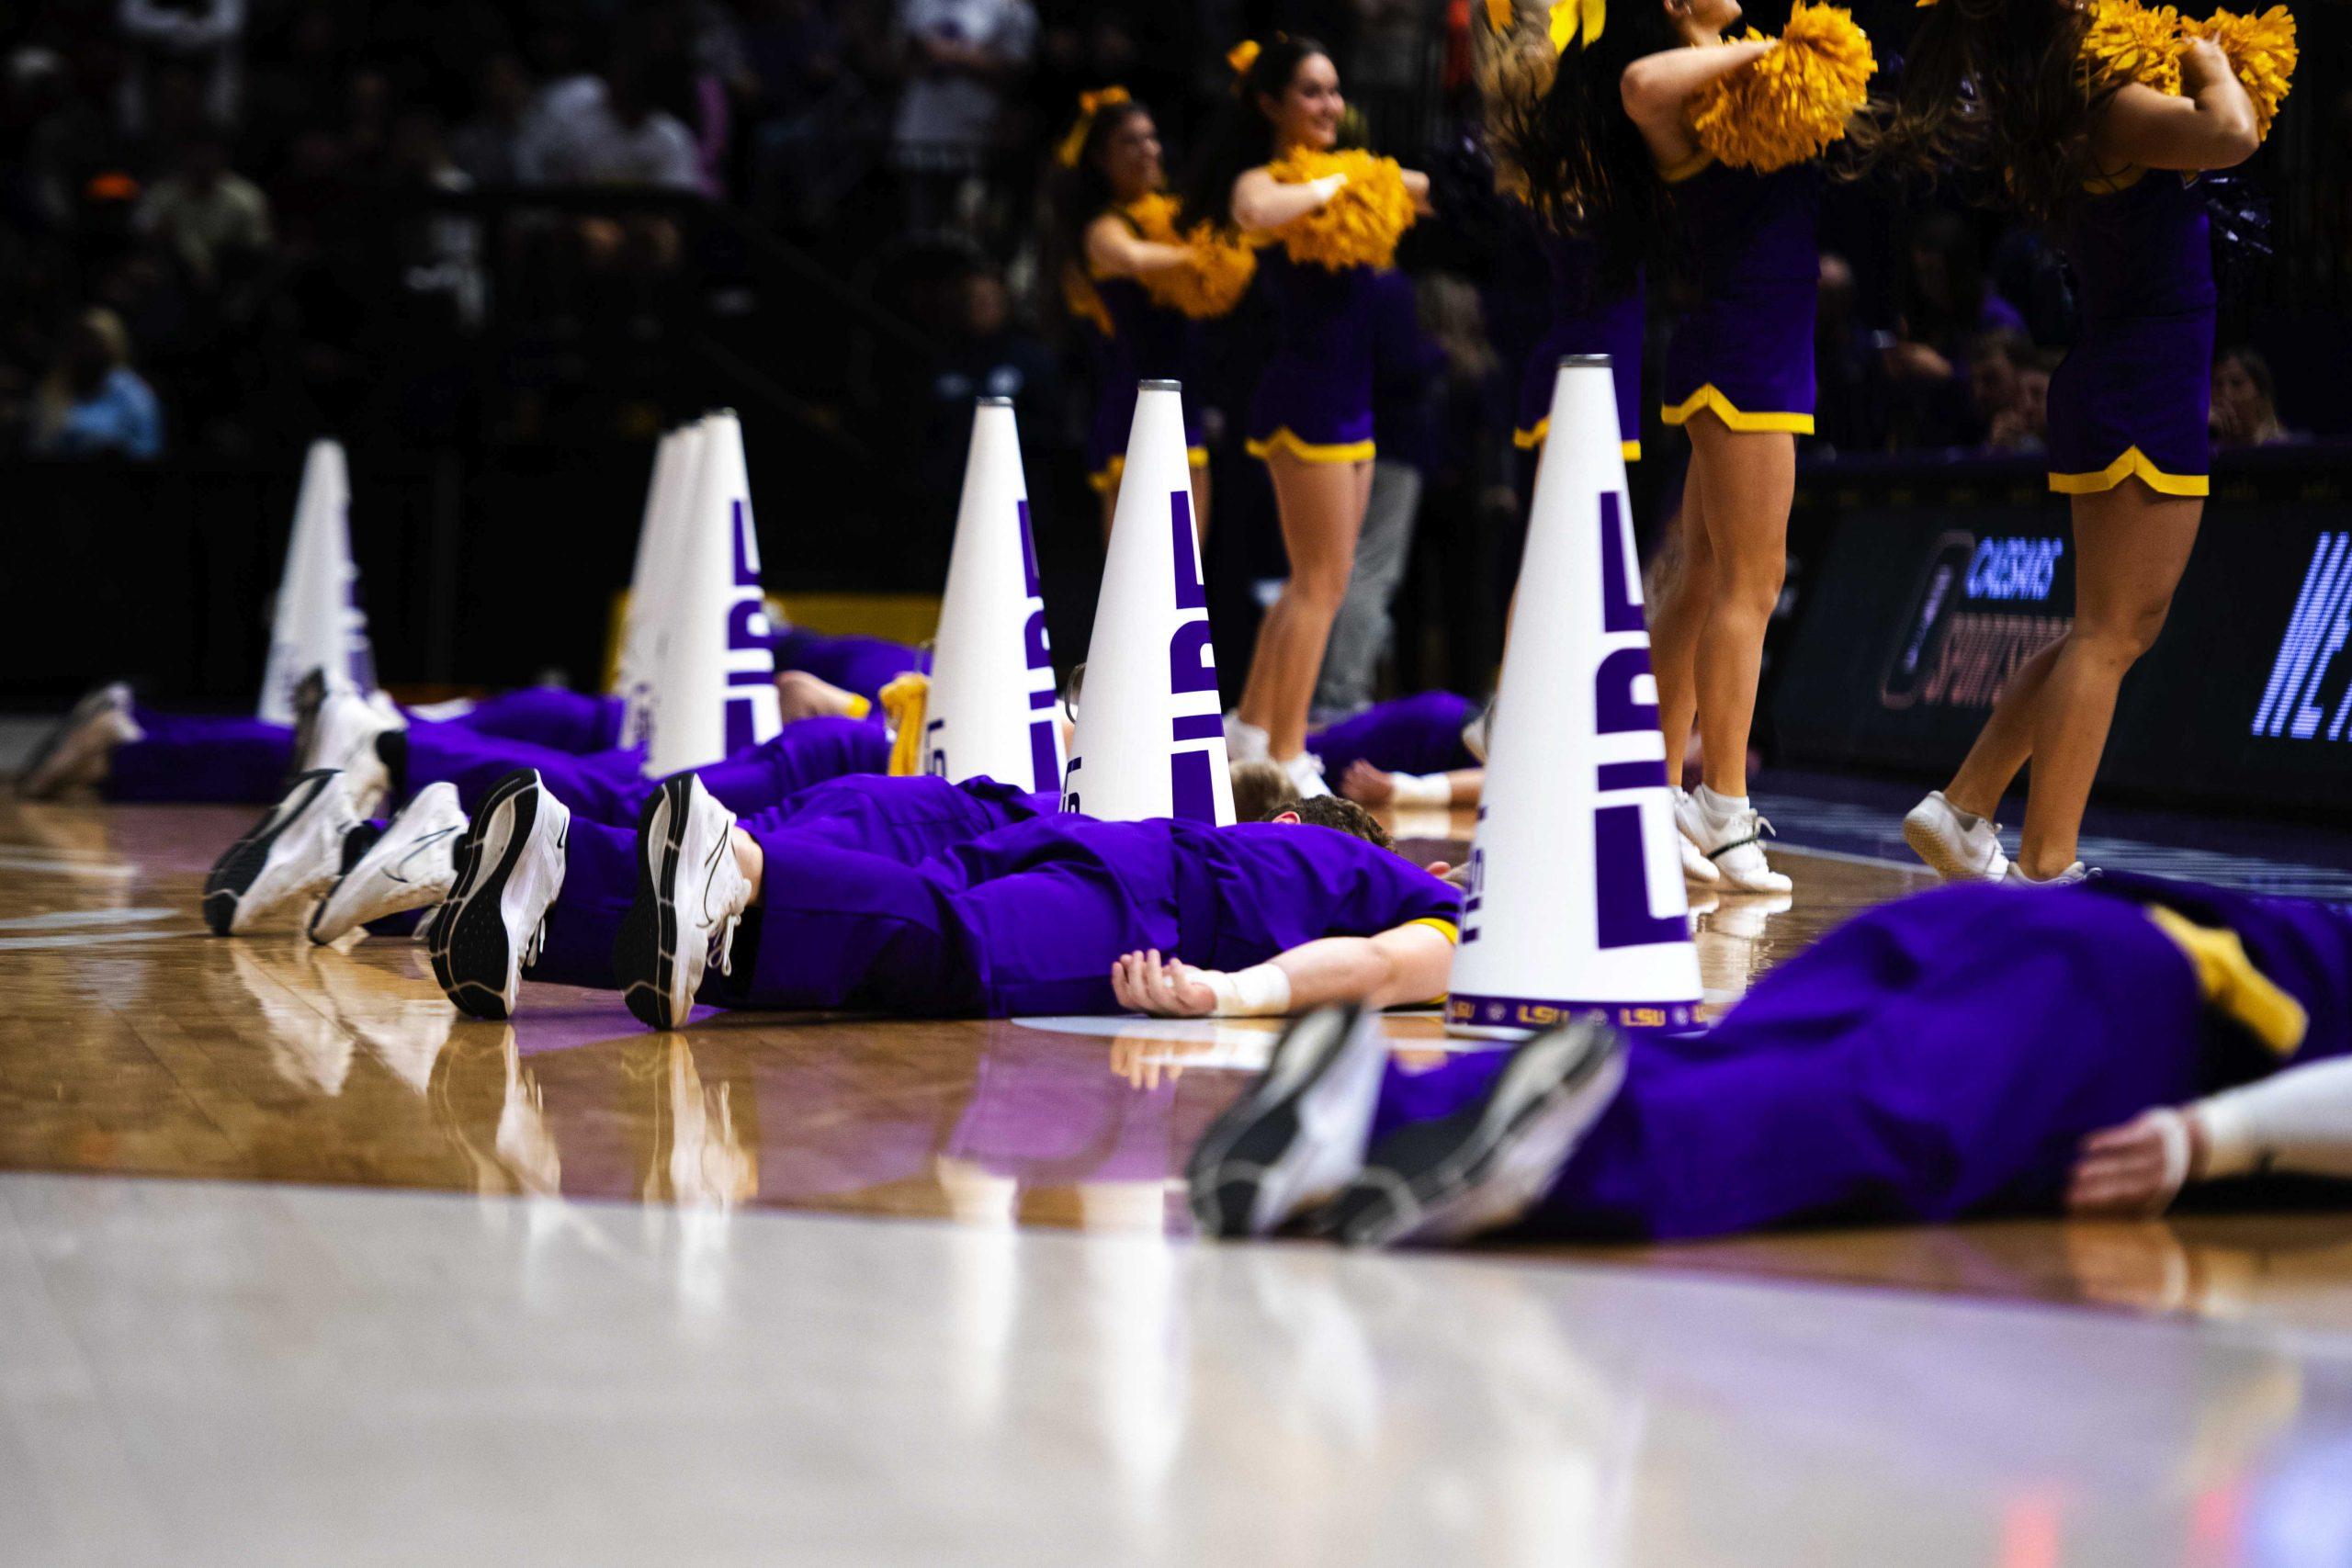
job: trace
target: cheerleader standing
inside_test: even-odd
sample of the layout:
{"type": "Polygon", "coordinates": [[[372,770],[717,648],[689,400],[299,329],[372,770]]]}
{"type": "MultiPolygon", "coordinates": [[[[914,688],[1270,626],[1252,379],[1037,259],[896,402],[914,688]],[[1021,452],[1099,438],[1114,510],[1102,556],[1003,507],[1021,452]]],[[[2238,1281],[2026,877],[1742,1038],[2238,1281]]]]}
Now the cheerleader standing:
{"type": "MultiPolygon", "coordinates": [[[[1174,229],[1175,200],[1165,192],[1162,144],[1149,111],[1116,86],[1081,96],[1079,117],[1057,152],[1062,172],[1055,199],[1056,243],[1061,255],[1065,301],[1094,344],[1096,398],[1086,443],[1089,481],[1102,497],[1102,525],[1107,538],[1119,489],[1139,381],[1164,378],[1191,383],[1198,319],[1224,314],[1246,293],[1256,260],[1248,248],[1229,240],[1219,242],[1206,224],[1187,242],[1174,229]]],[[[1210,479],[1195,397],[1186,397],[1184,413],[1195,528],[1205,537],[1210,479]]]]}
{"type": "Polygon", "coordinates": [[[1259,276],[1267,296],[1274,339],[1250,411],[1248,450],[1268,464],[1291,570],[1282,595],[1266,615],[1228,739],[1236,761],[1267,756],[1281,765],[1302,795],[1329,793],[1305,748],[1309,705],[1333,618],[1344,598],[1369,493],[1373,443],[1371,283],[1374,269],[1388,265],[1397,237],[1427,202],[1427,177],[1362,152],[1334,153],[1345,105],[1332,60],[1311,40],[1287,38],[1235,51],[1238,89],[1186,186],[1183,220],[1226,222],[1262,243],[1259,276]]]}
{"type": "Polygon", "coordinates": [[[2157,637],[2195,540],[2209,484],[2209,410],[2215,299],[2208,221],[2195,175],[2239,164],[2255,152],[2290,79],[2296,55],[2292,17],[2280,6],[2254,18],[2221,13],[2202,24],[2120,0],[2080,9],[2069,0],[2028,0],[1987,16],[1951,5],[1933,9],[1917,39],[1904,93],[1881,139],[1883,154],[1920,167],[1956,164],[1995,174],[2018,206],[2053,225],[2078,278],[2080,332],[2049,389],[2050,488],[2071,498],[2077,595],[2071,630],[2014,674],[1959,773],[1905,817],[1905,838],[1946,878],[2040,884],[2081,880],[2077,837],[2123,676],[2157,637]],[[2033,763],[2019,857],[2007,863],[1990,815],[2029,757],[2033,763]]]}
{"type": "Polygon", "coordinates": [[[1873,63],[1868,40],[1840,9],[1798,3],[1781,39],[1720,40],[1740,11],[1735,0],[1665,0],[1664,13],[1680,45],[1637,60],[1623,76],[1622,97],[1673,198],[1680,265],[1697,297],[1676,322],[1664,369],[1662,419],[1685,429],[1692,447],[1681,516],[1682,567],[1655,609],[1653,651],[1670,778],[1680,790],[1682,759],[1694,721],[1702,742],[1704,779],[1677,798],[1677,823],[1732,891],[1781,893],[1792,884],[1767,863],[1760,841],[1770,828],[1747,800],[1746,764],[1766,629],[1781,591],[1797,437],[1815,428],[1814,325],[1818,285],[1816,227],[1822,175],[1817,158],[1861,107],[1873,63]]]}

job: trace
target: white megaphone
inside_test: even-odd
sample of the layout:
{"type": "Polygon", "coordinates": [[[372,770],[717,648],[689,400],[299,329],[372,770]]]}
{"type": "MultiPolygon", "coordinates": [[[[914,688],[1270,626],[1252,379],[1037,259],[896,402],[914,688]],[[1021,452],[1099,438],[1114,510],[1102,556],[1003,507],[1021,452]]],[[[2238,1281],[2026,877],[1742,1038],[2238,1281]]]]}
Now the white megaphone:
{"type": "Polygon", "coordinates": [[[1598,1014],[1623,1027],[1689,1027],[1702,994],[1674,823],[1608,356],[1581,355],[1562,360],[1532,498],[1527,543],[1488,741],[1487,768],[1447,1014],[1449,1032],[1471,1036],[1518,1038],[1576,1016],[1598,1014]]]}
{"type": "Polygon", "coordinates": [[[1171,380],[1141,381],[1110,537],[1065,784],[1064,809],[1115,821],[1172,817],[1222,825],[1232,823],[1234,812],[1206,596],[1193,522],[1191,483],[1179,383],[1171,380]]]}
{"type": "Polygon", "coordinates": [[[653,695],[646,771],[655,776],[706,766],[775,736],[783,727],[760,579],[760,564],[740,425],[732,412],[721,412],[706,420],[698,475],[683,525],[675,575],[668,584],[663,616],[666,627],[653,695]]]}
{"type": "Polygon", "coordinates": [[[922,770],[956,782],[983,775],[1031,792],[1058,791],[1062,785],[1063,755],[1054,678],[1013,407],[1007,397],[983,397],[978,400],[932,665],[921,748],[922,770]]]}
{"type": "Polygon", "coordinates": [[[367,694],[376,688],[376,671],[365,615],[359,605],[357,572],[351,557],[348,525],[350,488],[344,449],[334,439],[313,441],[307,454],[288,552],[274,608],[272,633],[256,716],[268,722],[291,725],[295,718],[295,690],[310,670],[322,670],[329,691],[367,694]]]}

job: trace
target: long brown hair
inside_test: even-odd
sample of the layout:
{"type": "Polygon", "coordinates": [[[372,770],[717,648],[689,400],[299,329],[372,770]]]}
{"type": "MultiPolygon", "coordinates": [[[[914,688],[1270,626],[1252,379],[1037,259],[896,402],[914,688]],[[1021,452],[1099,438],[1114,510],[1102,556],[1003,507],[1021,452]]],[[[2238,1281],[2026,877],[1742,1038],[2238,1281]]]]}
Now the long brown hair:
{"type": "Polygon", "coordinates": [[[1905,63],[1900,87],[1891,102],[1874,103],[1851,133],[1860,173],[1878,169],[1926,178],[1961,177],[1982,187],[1977,194],[2013,206],[2035,220],[2048,220],[2076,200],[2096,171],[2090,133],[2121,81],[2086,71],[2081,51],[2090,14],[2069,0],[1940,0],[1928,8],[1905,63]]]}
{"type": "Polygon", "coordinates": [[[1613,288],[1625,285],[1668,220],[1671,200],[1644,138],[1623,107],[1620,82],[1633,61],[1679,45],[1657,0],[1637,0],[1611,16],[1599,43],[1574,43],[1552,63],[1543,5],[1517,5],[1511,32],[1500,34],[1477,22],[1478,67],[1489,147],[1497,163],[1535,211],[1556,230],[1589,235],[1600,247],[1601,275],[1613,288]]]}

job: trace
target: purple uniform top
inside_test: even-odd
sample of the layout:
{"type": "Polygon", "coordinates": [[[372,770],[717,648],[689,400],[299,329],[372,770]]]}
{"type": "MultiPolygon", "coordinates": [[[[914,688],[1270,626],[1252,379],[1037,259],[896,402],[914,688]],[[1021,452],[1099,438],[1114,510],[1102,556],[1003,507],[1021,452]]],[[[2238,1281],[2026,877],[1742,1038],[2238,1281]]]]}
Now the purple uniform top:
{"type": "Polygon", "coordinates": [[[2207,210],[2188,175],[2153,169],[2109,191],[2082,196],[2062,220],[2061,238],[2077,281],[2080,322],[2075,342],[2052,378],[2048,398],[2050,486],[2061,494],[2099,493],[2135,477],[2160,493],[2199,497],[2209,492],[2211,435],[2208,425],[2216,299],[2207,210]]]}
{"type": "Polygon", "coordinates": [[[794,1009],[853,1007],[902,1014],[1116,1013],[1110,967],[1125,953],[1153,948],[1199,966],[1241,969],[1321,936],[1370,935],[1420,919],[1451,932],[1458,921],[1461,892],[1390,852],[1326,828],[1258,823],[1220,829],[1171,819],[1112,824],[1067,814],[1022,822],[960,844],[912,869],[866,854],[786,842],[771,849],[763,902],[738,938],[733,977],[705,981],[703,999],[724,1006],[794,1009]]]}
{"type": "MultiPolygon", "coordinates": [[[[1118,484],[1132,428],[1138,383],[1145,379],[1173,379],[1190,386],[1197,337],[1195,323],[1180,311],[1155,302],[1140,283],[1132,278],[1092,276],[1089,278],[1113,323],[1109,335],[1095,332],[1097,389],[1094,412],[1089,426],[1086,458],[1090,483],[1103,491],[1118,484]]],[[[1189,459],[1197,466],[1208,460],[1194,397],[1184,400],[1184,421],[1189,459]]],[[[1109,212],[1135,230],[1134,220],[1114,208],[1109,212]]]]}
{"type": "Polygon", "coordinates": [[[1250,406],[1247,447],[1251,456],[1262,458],[1277,451],[1314,464],[1369,461],[1374,457],[1373,395],[1374,367],[1372,290],[1375,270],[1365,265],[1334,269],[1293,261],[1279,243],[1261,251],[1257,276],[1269,297],[1274,339],[1250,406]]]}
{"type": "Polygon", "coordinates": [[[1662,175],[1674,188],[1688,271],[1699,297],[1676,322],[1665,363],[1662,418],[1679,426],[1702,410],[1713,413],[1733,430],[1812,434],[1815,403],[1815,334],[1819,271],[1817,224],[1823,177],[1816,164],[1799,164],[1768,174],[1726,166],[1705,155],[1662,175]]]}
{"type": "MultiPolygon", "coordinates": [[[[2271,899],[2142,877],[2113,875],[2027,897],[1980,885],[1934,890],[1864,912],[1770,973],[1713,1028],[1694,1035],[1630,1034],[1625,1084],[1559,1173],[1525,1228],[1552,1237],[1695,1237],[1795,1223],[1934,1223],[1973,1214],[2057,1212],[2081,1139],[2154,1107],[2174,1106],[2296,1063],[2352,1054],[2352,908],[2312,900],[2271,899]],[[2306,1008],[2310,1029],[2295,1055],[2282,1060],[2205,1005],[2192,964],[2140,906],[2152,903],[2238,934],[2257,967],[2306,1008]]],[[[1458,1056],[1426,1075],[1390,1068],[1379,1108],[1379,1134],[1453,1114],[1478,1100],[1507,1057],[1458,1056]]]]}
{"type": "Polygon", "coordinates": [[[1521,372],[1514,444],[1522,450],[1537,449],[1545,442],[1559,360],[1566,355],[1605,354],[1611,357],[1623,454],[1627,462],[1640,458],[1640,390],[1645,324],[1643,279],[1638,270],[1626,288],[1606,288],[1600,278],[1600,247],[1590,239],[1545,230],[1540,242],[1552,278],[1550,325],[1529,355],[1521,372]]]}

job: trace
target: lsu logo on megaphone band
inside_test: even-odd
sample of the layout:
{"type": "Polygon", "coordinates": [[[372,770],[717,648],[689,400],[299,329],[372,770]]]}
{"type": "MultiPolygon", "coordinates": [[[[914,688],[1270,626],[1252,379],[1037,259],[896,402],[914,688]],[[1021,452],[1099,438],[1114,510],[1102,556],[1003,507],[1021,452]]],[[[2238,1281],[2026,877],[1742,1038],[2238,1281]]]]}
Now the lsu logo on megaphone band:
{"type": "Polygon", "coordinates": [[[767,739],[780,725],[763,725],[763,716],[776,707],[774,660],[763,592],[757,541],[744,500],[738,498],[730,502],[733,600],[729,608],[727,630],[728,694],[725,705],[725,748],[729,756],[767,739]]]}
{"type": "MultiPolygon", "coordinates": [[[[1172,704],[1204,692],[1210,694],[1213,711],[1204,714],[1177,714],[1172,716],[1169,765],[1170,817],[1216,824],[1218,818],[1216,780],[1223,734],[1222,716],[1213,708],[1218,685],[1205,588],[1198,559],[1188,490],[1170,493],[1170,540],[1172,552],[1173,608],[1182,618],[1170,635],[1167,654],[1167,693],[1172,704]]],[[[1072,760],[1064,797],[1064,811],[1082,811],[1079,777],[1083,759],[1072,760]]]]}

